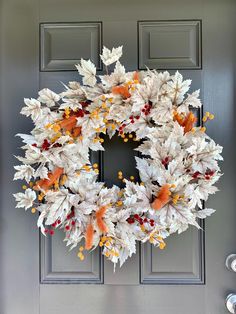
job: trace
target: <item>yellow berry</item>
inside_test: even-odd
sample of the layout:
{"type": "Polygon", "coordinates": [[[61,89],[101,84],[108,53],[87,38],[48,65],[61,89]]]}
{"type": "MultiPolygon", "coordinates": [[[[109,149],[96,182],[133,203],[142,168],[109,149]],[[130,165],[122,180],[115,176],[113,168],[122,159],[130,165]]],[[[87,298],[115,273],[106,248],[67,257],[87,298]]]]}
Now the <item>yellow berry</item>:
{"type": "Polygon", "coordinates": [[[106,247],[110,247],[110,245],[111,245],[109,241],[108,240],[105,244],[106,247]]]}
{"type": "Polygon", "coordinates": [[[131,134],[129,134],[129,138],[133,138],[133,135],[131,134]]]}
{"type": "Polygon", "coordinates": [[[100,248],[101,247],[103,246],[103,242],[101,240],[99,243],[100,248]]]}
{"type": "Polygon", "coordinates": [[[100,143],[103,143],[104,141],[104,139],[102,137],[100,140],[100,143]]]}
{"type": "Polygon", "coordinates": [[[84,256],[82,252],[78,252],[77,256],[79,257],[82,262],[84,260],[84,256]]]}
{"type": "Polygon", "coordinates": [[[84,247],[82,246],[80,246],[79,250],[81,253],[84,249],[84,247]]]}
{"type": "Polygon", "coordinates": [[[206,131],[206,127],[202,127],[201,126],[200,131],[204,133],[206,131]]]}
{"type": "Polygon", "coordinates": [[[124,138],[123,140],[124,142],[128,142],[128,138],[124,138]]]}
{"type": "Polygon", "coordinates": [[[110,256],[110,252],[108,251],[106,251],[105,254],[106,257],[109,257],[110,256]]]}
{"type": "Polygon", "coordinates": [[[130,180],[133,181],[135,179],[134,176],[130,176],[130,180]]]}
{"type": "Polygon", "coordinates": [[[105,237],[104,235],[101,239],[102,242],[105,242],[107,239],[106,235],[105,237]]]}
{"type": "Polygon", "coordinates": [[[123,134],[122,133],[121,138],[125,138],[125,135],[123,134]]]}
{"type": "Polygon", "coordinates": [[[140,229],[144,232],[146,230],[144,226],[145,225],[140,225],[140,229]]]}
{"type": "Polygon", "coordinates": [[[210,120],[213,120],[214,118],[214,114],[210,114],[209,117],[210,120]]]}
{"type": "Polygon", "coordinates": [[[154,239],[151,237],[150,237],[149,241],[151,244],[154,243],[154,239]]]}
{"type": "Polygon", "coordinates": [[[123,203],[120,199],[118,202],[117,200],[117,205],[120,206],[124,205],[123,204],[123,203]]]}
{"type": "Polygon", "coordinates": [[[144,186],[144,182],[140,182],[140,185],[143,186],[144,186]]]}
{"type": "Polygon", "coordinates": [[[25,190],[27,189],[27,186],[26,185],[22,185],[22,189],[25,190]]]}
{"type": "Polygon", "coordinates": [[[105,102],[102,103],[102,108],[105,109],[107,108],[107,106],[105,102]]]}
{"type": "Polygon", "coordinates": [[[96,169],[93,171],[97,174],[99,174],[99,170],[97,169],[96,169]]]}
{"type": "Polygon", "coordinates": [[[163,242],[161,242],[159,246],[159,247],[162,251],[165,247],[167,245],[163,242]]]}
{"type": "Polygon", "coordinates": [[[93,168],[98,168],[98,164],[96,163],[94,163],[93,166],[93,168]]]}
{"type": "Polygon", "coordinates": [[[206,112],[205,115],[207,117],[211,116],[210,115],[210,112],[206,112]]]}
{"type": "Polygon", "coordinates": [[[118,171],[118,175],[121,176],[123,175],[122,171],[118,171]]]}
{"type": "Polygon", "coordinates": [[[47,123],[49,124],[45,125],[45,128],[49,128],[53,125],[51,123],[47,123]]]}
{"type": "Polygon", "coordinates": [[[58,124],[54,124],[56,125],[53,125],[53,131],[57,133],[58,132],[59,132],[61,128],[60,127],[58,124]]]}
{"type": "Polygon", "coordinates": [[[31,210],[32,215],[33,214],[36,213],[37,210],[34,206],[31,210]]]}
{"type": "Polygon", "coordinates": [[[205,115],[202,119],[203,122],[206,122],[207,121],[207,117],[205,115]]]}

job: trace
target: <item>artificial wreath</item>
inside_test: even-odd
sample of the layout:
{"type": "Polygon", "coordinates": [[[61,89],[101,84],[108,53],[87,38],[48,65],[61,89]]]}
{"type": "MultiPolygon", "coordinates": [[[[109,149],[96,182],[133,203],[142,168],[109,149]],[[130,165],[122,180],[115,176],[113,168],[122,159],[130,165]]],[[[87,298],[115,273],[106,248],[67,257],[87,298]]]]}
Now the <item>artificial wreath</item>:
{"type": "MultiPolygon", "coordinates": [[[[82,59],[76,67],[82,78],[83,85],[74,81],[65,86],[65,90],[60,95],[46,88],[40,90],[38,99],[25,99],[21,114],[31,117],[35,126],[30,135],[16,134],[23,139],[25,155],[15,157],[24,164],[16,166],[14,179],[24,179],[27,184],[23,185],[24,192],[13,194],[17,202],[16,207],[31,208],[32,213],[39,212],[38,225],[44,235],[53,235],[57,227],[65,231],[65,241],[72,249],[82,242],[77,255],[83,260],[85,250],[91,250],[100,246],[104,255],[115,264],[119,261],[121,266],[136,250],[136,241],[149,242],[162,250],[165,246],[165,239],[172,233],[185,231],[191,224],[199,228],[198,219],[203,219],[212,214],[215,210],[203,207],[203,202],[208,199],[209,194],[213,194],[218,190],[214,185],[221,175],[218,163],[221,158],[222,147],[216,144],[205,132],[205,126],[196,126],[197,119],[191,108],[200,108],[199,90],[187,95],[192,80],[183,80],[183,76],[178,71],[173,75],[167,72],[158,73],[154,70],[127,72],[119,60],[122,55],[122,46],[111,50],[104,47],[101,59],[106,69],[106,75],[96,75],[96,67],[91,61],[82,59]],[[123,188],[114,185],[109,189],[104,182],[99,182],[99,165],[90,163],[90,151],[104,151],[102,134],[107,134],[110,138],[116,134],[125,142],[135,140],[139,144],[136,149],[142,157],[135,157],[140,180],[135,183],[133,176],[125,180],[121,171],[117,174],[123,181],[123,188]],[[114,69],[110,70],[109,66],[115,63],[114,69]]],[[[206,112],[203,118],[203,123],[214,118],[213,114],[206,112]]]]}

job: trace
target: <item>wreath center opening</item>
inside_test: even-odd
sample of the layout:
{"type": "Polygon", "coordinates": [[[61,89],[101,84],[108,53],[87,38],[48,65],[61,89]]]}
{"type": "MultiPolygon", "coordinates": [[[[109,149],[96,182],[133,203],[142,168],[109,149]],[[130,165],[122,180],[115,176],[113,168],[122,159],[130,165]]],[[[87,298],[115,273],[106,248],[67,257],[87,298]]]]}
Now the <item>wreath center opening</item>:
{"type": "Polygon", "coordinates": [[[139,174],[137,168],[136,169],[135,157],[140,154],[134,149],[137,148],[140,143],[135,139],[135,135],[130,133],[124,138],[121,137],[116,134],[110,139],[108,135],[104,135],[104,142],[103,144],[104,150],[101,154],[100,162],[101,180],[104,181],[107,187],[112,187],[112,185],[116,185],[120,187],[120,188],[124,186],[123,180],[126,179],[133,181],[139,181],[139,174]]]}

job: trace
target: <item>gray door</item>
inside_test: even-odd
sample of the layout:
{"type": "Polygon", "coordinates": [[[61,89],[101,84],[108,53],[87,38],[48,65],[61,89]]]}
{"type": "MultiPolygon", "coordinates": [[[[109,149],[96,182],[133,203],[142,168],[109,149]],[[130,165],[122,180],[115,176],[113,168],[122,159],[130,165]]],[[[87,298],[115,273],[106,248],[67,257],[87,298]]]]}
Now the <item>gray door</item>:
{"type": "MultiPolygon", "coordinates": [[[[231,253],[236,253],[235,164],[235,99],[236,2],[232,0],[170,0],[166,1],[158,0],[116,0],[0,0],[0,55],[1,153],[0,271],[0,314],[111,314],[146,314],[150,313],[171,314],[219,314],[228,313],[224,304],[227,293],[236,292],[236,274],[225,269],[225,259],[231,253]],[[173,236],[168,239],[166,250],[162,251],[146,245],[138,248],[138,253],[114,274],[111,262],[103,261],[98,250],[81,262],[76,256],[76,250],[69,253],[62,242],[60,232],[52,238],[40,238],[36,225],[37,216],[16,208],[11,194],[20,188],[19,183],[12,183],[14,159],[13,154],[17,154],[20,143],[14,136],[17,132],[26,133],[32,128],[30,122],[19,115],[24,97],[36,97],[38,89],[48,87],[56,91],[61,91],[61,81],[66,82],[78,79],[78,75],[73,66],[80,58],[91,58],[102,72],[99,55],[103,44],[110,47],[124,45],[123,63],[128,70],[145,67],[174,70],[179,69],[185,77],[193,80],[193,89],[201,88],[201,95],[204,105],[203,110],[215,113],[216,118],[207,129],[211,136],[224,147],[223,177],[219,184],[220,192],[210,199],[207,205],[217,209],[216,215],[207,220],[202,232],[192,228],[180,236],[173,236]]],[[[92,158],[103,160],[103,176],[106,181],[116,183],[116,174],[119,168],[131,175],[135,172],[132,147],[115,140],[106,143],[106,153],[92,158]]]]}

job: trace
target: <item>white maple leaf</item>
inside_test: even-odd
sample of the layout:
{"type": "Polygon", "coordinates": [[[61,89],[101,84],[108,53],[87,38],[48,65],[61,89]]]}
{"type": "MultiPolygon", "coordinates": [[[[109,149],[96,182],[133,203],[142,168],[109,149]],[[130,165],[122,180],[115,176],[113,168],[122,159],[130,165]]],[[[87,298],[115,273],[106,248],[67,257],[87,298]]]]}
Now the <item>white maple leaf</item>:
{"type": "Polygon", "coordinates": [[[160,175],[159,169],[152,164],[149,164],[147,160],[146,159],[142,159],[138,157],[135,157],[137,168],[139,171],[139,175],[141,179],[142,182],[154,181],[158,181],[158,179],[160,175]]]}
{"type": "Polygon", "coordinates": [[[173,109],[172,102],[168,99],[164,101],[159,101],[151,110],[150,115],[156,124],[163,124],[172,119],[173,113],[173,109]]]}
{"type": "Polygon", "coordinates": [[[125,67],[118,61],[117,60],[115,67],[114,72],[109,75],[106,75],[100,76],[101,81],[105,86],[109,88],[112,86],[114,86],[122,84],[126,81],[127,77],[127,73],[125,71],[125,67]]]}
{"type": "Polygon", "coordinates": [[[34,178],[40,177],[38,178],[42,179],[48,179],[48,170],[42,163],[37,169],[34,174],[34,178]]]}
{"type": "Polygon", "coordinates": [[[96,69],[95,65],[90,61],[92,60],[87,60],[81,59],[80,64],[77,64],[76,67],[79,73],[79,74],[83,76],[83,84],[86,85],[93,86],[95,85],[97,80],[96,79],[96,69]]]}
{"type": "Polygon", "coordinates": [[[112,50],[110,50],[104,46],[103,49],[101,56],[100,54],[101,59],[104,64],[104,65],[108,66],[115,62],[119,60],[122,55],[123,52],[122,51],[123,46],[120,46],[116,48],[112,48],[112,50]]]}
{"type": "Polygon", "coordinates": [[[60,96],[54,92],[47,88],[45,88],[38,92],[39,95],[38,100],[43,103],[47,105],[48,107],[52,107],[53,106],[60,100],[60,96]]]}
{"type": "Polygon", "coordinates": [[[71,209],[71,207],[77,205],[80,198],[78,195],[69,193],[67,189],[60,189],[62,190],[56,192],[52,191],[50,191],[47,193],[45,198],[47,203],[48,208],[48,212],[45,224],[49,225],[56,221],[59,218],[63,221],[66,217],[71,209]]]}
{"type": "Polygon", "coordinates": [[[207,217],[212,215],[215,211],[215,210],[210,208],[207,208],[200,210],[196,212],[196,217],[201,218],[199,219],[203,219],[207,217]]]}
{"type": "Polygon", "coordinates": [[[17,171],[14,176],[14,179],[12,180],[16,180],[21,179],[21,180],[25,179],[28,184],[30,180],[34,174],[34,169],[29,165],[20,165],[18,166],[14,166],[14,169],[17,170],[17,171]]]}
{"type": "Polygon", "coordinates": [[[69,108],[73,110],[80,109],[82,108],[82,105],[80,104],[80,100],[79,100],[75,98],[68,98],[70,99],[63,98],[64,103],[61,104],[59,108],[60,109],[64,109],[69,108]]]}
{"type": "Polygon", "coordinates": [[[17,133],[19,134],[14,135],[19,137],[21,138],[23,143],[28,144],[34,144],[36,141],[34,136],[25,134],[17,133]]]}
{"type": "Polygon", "coordinates": [[[202,105],[201,100],[199,98],[200,90],[197,90],[192,93],[193,94],[188,94],[187,98],[184,100],[182,104],[178,106],[177,111],[177,112],[182,113],[188,113],[189,111],[189,107],[198,108],[200,108],[202,105]]]}
{"type": "Polygon", "coordinates": [[[168,92],[169,96],[170,94],[171,99],[174,103],[179,104],[183,101],[185,93],[189,90],[191,82],[191,80],[183,80],[183,76],[177,71],[173,77],[172,76],[172,80],[167,82],[168,92]]]}
{"type": "Polygon", "coordinates": [[[17,202],[16,208],[23,208],[27,209],[33,206],[33,203],[36,198],[36,194],[33,190],[29,189],[27,189],[26,188],[25,193],[19,193],[13,194],[17,202]]]}
{"type": "Polygon", "coordinates": [[[31,116],[32,120],[35,121],[42,115],[41,104],[38,100],[31,98],[32,99],[25,98],[24,101],[24,103],[27,105],[21,109],[20,113],[28,117],[29,116],[31,116]]]}

